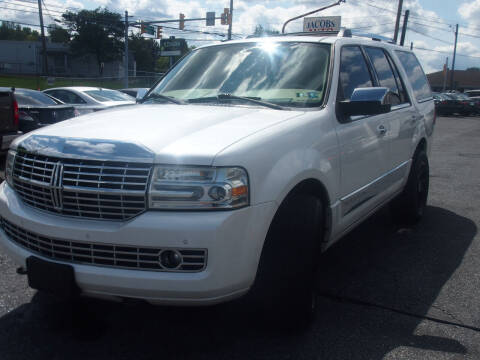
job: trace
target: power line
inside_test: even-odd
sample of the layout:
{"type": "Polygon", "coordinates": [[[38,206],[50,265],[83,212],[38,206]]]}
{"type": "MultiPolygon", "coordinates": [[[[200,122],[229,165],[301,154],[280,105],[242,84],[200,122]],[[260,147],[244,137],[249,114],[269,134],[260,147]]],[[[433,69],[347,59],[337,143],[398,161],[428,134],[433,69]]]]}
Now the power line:
{"type": "MultiPolygon", "coordinates": [[[[414,50],[420,50],[434,52],[438,53],[451,55],[451,52],[444,51],[432,49],[425,48],[421,47],[416,47],[415,45],[414,50]]],[[[475,56],[471,55],[461,54],[458,53],[455,55],[459,56],[471,58],[480,59],[480,56],[475,56]]]]}
{"type": "Polygon", "coordinates": [[[453,43],[451,42],[445,41],[445,40],[434,37],[419,31],[412,28],[407,29],[410,31],[412,31],[421,35],[432,39],[449,45],[453,45],[453,43]]]}

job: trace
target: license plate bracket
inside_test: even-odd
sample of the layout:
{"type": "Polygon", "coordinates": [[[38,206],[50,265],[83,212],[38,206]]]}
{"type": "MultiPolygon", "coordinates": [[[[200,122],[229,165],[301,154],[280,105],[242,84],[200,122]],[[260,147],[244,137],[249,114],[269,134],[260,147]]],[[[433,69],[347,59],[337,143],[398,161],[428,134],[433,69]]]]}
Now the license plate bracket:
{"type": "Polygon", "coordinates": [[[72,266],[69,265],[56,263],[44,260],[34,256],[31,256],[26,259],[28,283],[31,288],[46,292],[58,297],[66,298],[76,296],[80,292],[75,280],[74,270],[72,266]]]}

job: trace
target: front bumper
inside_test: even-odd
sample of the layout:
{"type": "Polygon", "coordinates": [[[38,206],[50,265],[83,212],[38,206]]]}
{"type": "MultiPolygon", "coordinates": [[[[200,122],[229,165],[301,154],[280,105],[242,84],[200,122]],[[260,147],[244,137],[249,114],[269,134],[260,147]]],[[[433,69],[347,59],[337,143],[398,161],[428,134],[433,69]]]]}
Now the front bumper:
{"type": "MultiPolygon", "coordinates": [[[[29,207],[22,203],[13,190],[5,182],[0,185],[0,216],[9,222],[29,231],[47,237],[82,242],[151,247],[165,247],[182,249],[203,248],[208,250],[208,262],[204,271],[193,273],[167,272],[116,268],[71,263],[74,269],[76,282],[84,295],[111,299],[132,298],[142,299],[155,304],[190,305],[207,305],[229,300],[242,295],[247,292],[254,280],[260,254],[267,231],[276,208],[275,203],[271,202],[232,211],[202,212],[167,212],[149,211],[127,222],[98,221],[64,217],[46,213],[29,207]]],[[[26,258],[33,255],[31,251],[11,241],[4,231],[0,230],[0,245],[11,258],[21,266],[25,266],[26,258]]],[[[37,256],[46,260],[52,260],[35,254],[37,256]]]]}

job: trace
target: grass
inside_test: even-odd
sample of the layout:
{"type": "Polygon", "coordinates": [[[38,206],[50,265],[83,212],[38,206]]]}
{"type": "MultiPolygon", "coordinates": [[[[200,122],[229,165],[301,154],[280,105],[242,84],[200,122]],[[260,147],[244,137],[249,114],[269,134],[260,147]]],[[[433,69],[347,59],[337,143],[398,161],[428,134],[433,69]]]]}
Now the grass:
{"type": "MultiPolygon", "coordinates": [[[[38,90],[43,90],[48,88],[66,86],[88,86],[103,87],[113,89],[118,89],[124,87],[123,79],[118,80],[108,79],[90,79],[74,78],[70,79],[60,78],[54,78],[54,84],[48,85],[46,77],[34,76],[22,76],[0,75],[0,87],[7,87],[26,88],[38,90]]],[[[147,84],[138,83],[136,80],[130,80],[129,85],[131,87],[139,87],[150,86],[147,84]]]]}

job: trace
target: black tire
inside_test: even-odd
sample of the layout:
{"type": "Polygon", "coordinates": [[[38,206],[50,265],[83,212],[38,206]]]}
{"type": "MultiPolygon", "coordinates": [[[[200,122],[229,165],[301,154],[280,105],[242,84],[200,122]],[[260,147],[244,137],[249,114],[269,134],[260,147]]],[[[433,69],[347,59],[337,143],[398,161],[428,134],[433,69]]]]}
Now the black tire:
{"type": "Polygon", "coordinates": [[[407,183],[402,193],[396,198],[392,202],[390,207],[392,212],[393,219],[397,224],[414,225],[423,217],[426,207],[429,188],[429,165],[427,156],[425,150],[418,150],[413,159],[411,168],[407,183]]]}
{"type": "Polygon", "coordinates": [[[278,211],[270,227],[262,252],[255,282],[250,294],[254,301],[254,305],[263,317],[276,327],[291,330],[306,330],[312,322],[315,314],[316,302],[316,295],[314,283],[315,272],[323,233],[323,210],[321,201],[317,197],[306,195],[297,195],[285,201],[278,211]]]}

